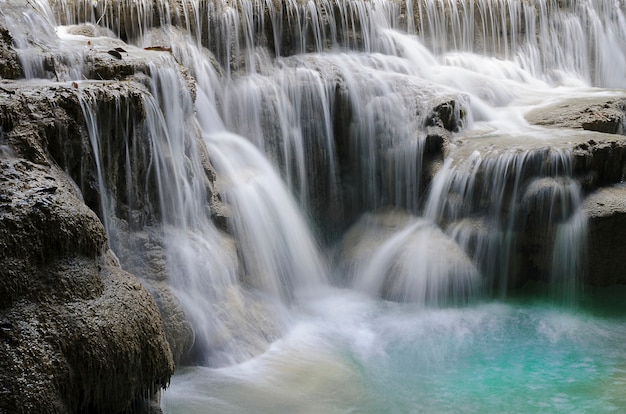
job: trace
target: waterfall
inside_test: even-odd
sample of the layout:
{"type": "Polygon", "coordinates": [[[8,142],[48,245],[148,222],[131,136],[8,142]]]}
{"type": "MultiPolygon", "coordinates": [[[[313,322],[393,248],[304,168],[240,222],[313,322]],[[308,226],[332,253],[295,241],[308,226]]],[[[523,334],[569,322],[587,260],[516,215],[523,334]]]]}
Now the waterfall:
{"type": "Polygon", "coordinates": [[[593,218],[584,208],[590,193],[620,181],[622,172],[621,138],[604,128],[614,114],[622,132],[626,65],[626,2],[622,0],[224,0],[0,0],[0,26],[7,29],[24,79],[6,82],[46,85],[48,94],[60,91],[79,102],[69,128],[83,139],[62,163],[104,225],[110,246],[123,268],[139,277],[161,308],[164,324],[180,367],[162,401],[165,412],[452,412],[463,406],[470,412],[497,412],[520,406],[529,411],[622,411],[626,404],[619,392],[602,391],[607,383],[620,390],[626,361],[615,345],[624,343],[623,321],[585,312],[593,218]],[[545,112],[545,124],[532,119],[535,112],[545,112]],[[172,328],[172,313],[183,322],[172,328]]]}
{"type": "MultiPolygon", "coordinates": [[[[170,282],[194,324],[198,353],[224,348],[224,355],[238,351],[214,340],[226,323],[215,315],[215,302],[224,303],[233,291],[255,292],[289,306],[297,301],[298,291],[328,283],[329,264],[319,245],[352,242],[360,249],[352,259],[339,258],[339,268],[351,268],[349,274],[333,277],[335,282],[373,295],[431,305],[459,303],[481,291],[502,296],[536,265],[559,281],[584,268],[584,217],[578,212],[581,201],[579,185],[572,179],[571,155],[559,149],[454,150],[454,135],[466,129],[516,136],[532,130],[512,103],[557,83],[618,86],[622,78],[609,72],[597,42],[613,43],[623,40],[623,8],[604,2],[571,1],[565,4],[544,0],[530,2],[425,0],[394,3],[385,1],[267,2],[242,0],[237,2],[187,1],[94,2],[60,0],[31,13],[45,19],[50,33],[56,20],[65,24],[89,24],[90,35],[78,26],[61,27],[48,50],[70,49],[77,60],[89,61],[100,46],[115,45],[105,38],[118,36],[127,42],[124,59],[144,53],[139,47],[163,47],[172,54],[142,69],[150,78],[147,90],[139,91],[144,121],[124,119],[122,104],[117,115],[98,121],[93,96],[82,99],[98,177],[99,207],[113,246],[124,244],[116,234],[139,232],[147,225],[164,250],[170,282]],[[120,135],[141,137],[142,145],[125,140],[124,179],[106,182],[105,144],[99,129],[108,121],[127,125],[120,135]],[[555,241],[545,247],[553,253],[530,267],[520,264],[520,254],[545,238],[555,241]],[[223,202],[232,239],[214,226],[216,197],[223,202]],[[376,224],[390,207],[408,216],[390,229],[376,224]],[[194,78],[193,92],[176,65],[183,64],[194,78]],[[426,245],[448,252],[448,259],[435,260],[426,245]],[[119,184],[126,186],[126,206],[118,206],[119,184]],[[367,243],[368,237],[381,238],[381,243],[367,243]],[[591,24],[602,16],[603,26],[591,24]],[[373,220],[359,219],[373,213],[373,220]]],[[[92,67],[76,63],[63,79],[77,79],[90,75],[92,67]]],[[[30,49],[24,33],[16,39],[17,48],[30,49]]],[[[31,70],[27,77],[51,77],[50,72],[31,70]]],[[[128,242],[122,250],[133,251],[128,242]]]]}
{"type": "Polygon", "coordinates": [[[211,49],[228,72],[241,68],[254,72],[258,63],[260,49],[266,49],[278,57],[308,52],[320,52],[331,49],[359,49],[370,53],[384,51],[387,45],[380,32],[387,29],[404,30],[416,35],[438,56],[443,57],[451,53],[478,53],[514,61],[534,76],[556,82],[580,80],[603,87],[622,87],[626,56],[621,46],[626,39],[626,23],[623,0],[535,0],[523,2],[511,0],[422,0],[399,2],[385,1],[341,0],[309,2],[286,1],[278,3],[246,0],[223,2],[208,0],[188,0],[180,2],[160,1],[129,1],[55,0],[53,4],[57,19],[64,24],[87,22],[104,25],[123,38],[134,39],[142,36],[152,27],[178,23],[194,35],[196,41],[211,49]]]}
{"type": "MultiPolygon", "coordinates": [[[[195,375],[217,381],[222,390],[230,383],[263,394],[246,380],[261,377],[277,399],[289,400],[282,388],[310,374],[332,389],[346,378],[360,378],[349,391],[361,397],[379,383],[365,381],[358,370],[372,361],[383,366],[403,365],[394,358],[416,344],[444,357],[459,340],[468,347],[481,341],[476,325],[498,338],[504,328],[484,315],[493,312],[533,333],[550,328],[552,314],[530,322],[500,305],[536,283],[549,285],[551,304],[578,306],[587,267],[587,217],[582,207],[584,198],[602,178],[581,175],[581,143],[600,138],[594,132],[544,128],[528,123],[528,111],[581,97],[621,96],[617,89],[626,87],[626,3],[622,0],[401,0],[262,1],[258,0],[39,0],[20,5],[16,0],[1,0],[0,21],[10,32],[26,81],[52,83],[78,98],[85,142],[78,172],[68,171],[78,183],[87,204],[97,212],[123,268],[137,275],[153,293],[168,288],[177,300],[194,335],[180,363],[209,368],[179,375],[195,384],[195,375]],[[493,310],[482,302],[498,301],[493,310]],[[320,375],[318,365],[331,373],[320,375]]],[[[324,394],[312,384],[310,394],[324,394]]]]}
{"type": "Polygon", "coordinates": [[[497,286],[502,295],[506,292],[509,282],[515,282],[516,274],[523,266],[513,254],[527,248],[520,245],[534,242],[520,239],[520,235],[527,239],[546,237],[549,241],[555,225],[557,234],[553,246],[548,248],[554,251],[550,273],[555,278],[570,277],[585,266],[581,258],[584,253],[585,221],[580,212],[581,198],[580,185],[572,180],[571,156],[557,148],[553,150],[537,149],[488,152],[484,155],[475,150],[469,157],[458,164],[449,161],[437,176],[426,204],[425,215],[447,227],[448,233],[462,245],[466,251],[473,252],[474,261],[480,265],[486,278],[492,282],[487,285],[497,286]],[[525,228],[521,234],[519,228],[525,228]]]}

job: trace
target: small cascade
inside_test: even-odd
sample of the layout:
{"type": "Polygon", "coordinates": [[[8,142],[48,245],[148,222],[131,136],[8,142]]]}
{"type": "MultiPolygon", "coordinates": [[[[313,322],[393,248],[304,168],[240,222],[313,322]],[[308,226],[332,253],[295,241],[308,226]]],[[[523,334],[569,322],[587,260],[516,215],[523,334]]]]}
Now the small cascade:
{"type": "Polygon", "coordinates": [[[255,147],[243,138],[226,132],[205,135],[205,140],[220,179],[221,194],[232,210],[230,222],[243,254],[242,259],[246,274],[245,283],[269,294],[291,301],[297,290],[323,284],[326,279],[326,271],[318,254],[318,248],[309,234],[307,225],[303,220],[288,193],[268,162],[255,147]]]}
{"type": "Polygon", "coordinates": [[[390,45],[382,34],[387,29],[402,30],[418,36],[436,56],[444,58],[450,53],[476,53],[513,61],[535,77],[558,83],[577,81],[604,87],[624,87],[623,74],[626,67],[626,54],[621,46],[626,40],[626,20],[624,0],[567,0],[536,0],[521,2],[513,0],[407,0],[400,2],[385,0],[367,1],[363,0],[300,1],[275,2],[255,0],[220,2],[205,0],[174,2],[168,0],[130,1],[54,0],[53,9],[59,21],[66,25],[87,22],[107,27],[123,39],[138,39],[153,27],[174,24],[184,27],[192,34],[196,42],[211,49],[228,74],[239,69],[252,74],[258,69],[259,57],[269,52],[274,57],[341,49],[361,50],[368,53],[385,52],[390,45]]]}
{"type": "Polygon", "coordinates": [[[52,7],[55,12],[56,20],[63,25],[72,25],[84,23],[89,23],[110,29],[116,37],[126,40],[132,39],[142,36],[145,32],[153,27],[167,24],[171,22],[170,14],[176,10],[171,8],[169,0],[118,0],[114,1],[104,0],[51,0],[52,7]]]}
{"type": "Polygon", "coordinates": [[[224,107],[222,114],[227,128],[249,138],[259,148],[265,152],[276,165],[280,166],[288,185],[297,196],[302,206],[310,206],[315,194],[321,192],[329,192],[325,200],[335,200],[338,196],[337,172],[332,114],[331,109],[334,98],[334,83],[312,68],[296,64],[277,68],[273,73],[252,75],[236,81],[227,87],[224,92],[224,107]]]}
{"type": "MultiPolygon", "coordinates": [[[[246,284],[275,297],[290,301],[299,289],[327,283],[327,270],[319,253],[319,248],[310,233],[309,226],[282,180],[266,157],[283,167],[288,184],[293,177],[299,178],[292,188],[300,189],[301,203],[305,206],[309,199],[309,180],[320,164],[333,166],[333,161],[316,163],[305,158],[311,148],[321,151],[332,147],[329,120],[330,115],[323,86],[311,71],[294,74],[304,81],[310,80],[312,85],[305,83],[304,91],[311,94],[301,94],[300,90],[281,90],[277,88],[295,87],[289,78],[277,83],[263,83],[260,77],[254,89],[268,85],[277,95],[267,92],[263,99],[273,100],[272,105],[249,98],[255,93],[235,84],[219,91],[218,75],[209,55],[201,53],[195,46],[173,42],[173,52],[180,61],[187,63],[193,73],[197,73],[197,120],[203,133],[203,144],[208,150],[207,154],[216,170],[218,190],[229,211],[229,224],[243,253],[240,258],[244,268],[246,284]],[[229,108],[228,97],[238,104],[252,100],[249,107],[225,110],[232,115],[221,118],[215,105],[216,101],[224,102],[224,107],[229,108]],[[276,128],[274,115],[285,119],[288,124],[282,134],[271,133],[263,128],[276,128]],[[321,118],[304,119],[303,112],[321,111],[321,118]],[[235,131],[245,128],[248,139],[229,132],[228,125],[235,131]],[[264,105],[273,111],[269,114],[258,114],[264,105]],[[243,113],[250,115],[246,120],[235,118],[243,113]],[[314,132],[307,132],[302,122],[306,122],[314,132]],[[288,97],[294,97],[297,104],[294,108],[288,97]],[[291,160],[289,165],[282,164],[280,160],[291,160]],[[265,149],[266,156],[258,149],[265,149]],[[297,168],[292,174],[289,168],[297,168]],[[311,141],[322,139],[321,143],[311,141]]],[[[319,188],[329,182],[318,183],[319,188]]]]}
{"type": "MultiPolygon", "coordinates": [[[[107,110],[94,105],[98,100],[87,92],[82,101],[95,159],[103,218],[114,250],[119,251],[122,264],[149,280],[154,277],[150,272],[164,265],[169,284],[181,303],[194,328],[195,342],[193,352],[198,363],[216,366],[233,364],[250,358],[268,346],[268,339],[278,334],[279,315],[268,316],[276,306],[241,289],[238,274],[238,260],[231,240],[215,228],[208,205],[210,186],[203,161],[204,143],[198,139],[199,126],[195,122],[191,95],[173,60],[167,59],[150,67],[152,80],[150,90],[137,91],[140,97],[138,114],[143,114],[143,119],[123,118],[132,112],[122,98],[107,110]],[[111,149],[111,142],[121,139],[120,148],[111,149]],[[125,206],[115,205],[120,198],[126,201],[125,206]],[[106,125],[121,125],[127,128],[116,126],[112,131],[106,125]],[[124,188],[127,194],[115,194],[124,188]],[[111,175],[120,170],[118,179],[111,175]],[[268,319],[277,323],[261,322],[268,319]],[[102,131],[112,135],[103,136],[102,131]]],[[[322,277],[321,270],[316,276],[316,280],[322,277]]]]}
{"type": "Polygon", "coordinates": [[[437,91],[435,85],[416,76],[418,69],[411,69],[407,60],[398,57],[381,55],[373,57],[359,54],[312,54],[306,56],[283,59],[276,65],[229,83],[220,93],[223,103],[221,113],[227,128],[247,137],[280,167],[291,190],[320,223],[332,223],[331,227],[341,226],[345,217],[352,218],[356,213],[391,204],[414,211],[418,209],[420,195],[425,187],[422,182],[422,166],[427,136],[426,125],[439,115],[432,109],[445,104],[453,109],[445,123],[448,128],[457,129],[462,123],[461,109],[466,105],[465,98],[456,94],[437,91]],[[394,73],[392,69],[400,69],[401,73],[394,73]],[[329,215],[328,206],[333,207],[329,215]]]}
{"type": "Polygon", "coordinates": [[[480,282],[479,273],[470,259],[454,241],[446,236],[434,223],[420,218],[415,218],[396,212],[377,216],[365,215],[346,236],[343,242],[345,253],[350,259],[351,286],[355,289],[367,293],[376,297],[380,296],[389,300],[413,302],[418,305],[439,306],[464,304],[480,290],[480,282]]]}
{"type": "Polygon", "coordinates": [[[43,1],[35,1],[30,3],[28,8],[18,3],[15,5],[11,3],[4,5],[0,11],[0,20],[10,32],[20,61],[25,78],[29,79],[36,78],[46,78],[49,71],[55,71],[54,62],[50,60],[48,54],[50,50],[58,48],[58,39],[55,34],[55,23],[49,5],[43,1]]]}
{"type": "Polygon", "coordinates": [[[473,257],[488,281],[487,286],[495,286],[500,295],[504,295],[510,287],[519,287],[519,273],[534,273],[545,281],[567,281],[566,296],[572,296],[574,291],[570,287],[577,283],[584,268],[584,240],[586,236],[586,221],[580,209],[582,198],[580,184],[572,179],[571,155],[556,148],[540,149],[475,151],[465,160],[459,163],[449,160],[436,178],[425,209],[425,216],[441,224],[454,239],[473,257]],[[520,255],[530,254],[530,261],[520,260],[520,255]]]}

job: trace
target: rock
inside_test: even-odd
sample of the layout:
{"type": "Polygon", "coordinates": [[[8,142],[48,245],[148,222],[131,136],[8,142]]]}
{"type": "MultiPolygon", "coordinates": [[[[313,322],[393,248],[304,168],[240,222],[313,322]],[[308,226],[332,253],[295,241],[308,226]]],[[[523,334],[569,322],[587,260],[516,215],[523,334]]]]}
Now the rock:
{"type": "Polygon", "coordinates": [[[54,178],[62,172],[23,159],[1,159],[0,191],[3,201],[0,205],[0,244],[3,254],[0,260],[0,318],[3,322],[0,345],[0,411],[13,413],[120,412],[127,410],[135,400],[167,385],[174,366],[157,308],[152,298],[135,277],[121,270],[112,255],[106,253],[106,236],[99,220],[63,181],[54,178]]]}
{"type": "Polygon", "coordinates": [[[0,318],[9,328],[0,333],[0,411],[14,413],[63,413],[76,412],[115,413],[127,411],[136,400],[152,393],[159,388],[166,386],[173,371],[173,365],[156,307],[150,295],[133,276],[123,271],[106,255],[97,260],[78,257],[58,259],[59,266],[46,267],[50,278],[61,278],[71,273],[78,275],[90,272],[96,285],[92,297],[81,297],[70,289],[55,288],[64,295],[42,295],[40,300],[21,300],[10,307],[0,309],[0,318]]]}
{"type": "Polygon", "coordinates": [[[575,145],[572,152],[574,157],[574,172],[578,177],[584,189],[590,191],[596,188],[614,184],[619,182],[626,178],[626,139],[620,136],[616,136],[601,134],[575,145]]]}
{"type": "Polygon", "coordinates": [[[0,28],[0,78],[9,79],[16,79],[22,76],[22,69],[17,54],[12,45],[13,40],[9,31],[3,28],[0,28]]]}
{"type": "Polygon", "coordinates": [[[479,272],[467,255],[455,241],[446,235],[433,223],[423,219],[417,219],[399,211],[391,211],[379,215],[366,214],[352,227],[343,240],[343,254],[350,262],[346,265],[352,269],[352,284],[355,289],[390,300],[414,302],[421,305],[441,305],[462,303],[479,291],[481,283],[479,272]],[[440,255],[443,250],[446,254],[440,255]]]}
{"type": "Polygon", "coordinates": [[[0,247],[3,252],[0,262],[0,306],[6,307],[21,299],[38,300],[43,295],[53,294],[57,287],[64,290],[58,294],[64,295],[67,290],[92,293],[97,293],[97,288],[92,288],[94,276],[86,274],[79,277],[69,275],[65,280],[56,280],[48,277],[45,270],[39,271],[41,266],[45,266],[60,257],[79,255],[94,259],[99,256],[106,244],[106,238],[103,227],[96,215],[78,198],[58,180],[54,178],[54,171],[24,160],[14,159],[1,159],[0,163],[3,172],[0,178],[0,193],[5,201],[0,206],[0,247]],[[56,188],[53,194],[42,190],[56,188]]]}
{"type": "Polygon", "coordinates": [[[581,129],[612,134],[626,134],[625,122],[626,116],[626,96],[616,97],[580,98],[571,99],[544,107],[537,108],[526,115],[528,122],[532,124],[553,128],[581,129]]]}
{"type": "Polygon", "coordinates": [[[462,103],[456,100],[450,100],[441,103],[435,106],[429,116],[426,117],[425,125],[429,127],[439,127],[451,132],[457,132],[462,128],[465,121],[465,117],[466,111],[462,103]]]}
{"type": "MultiPolygon", "coordinates": [[[[70,86],[4,81],[0,95],[0,248],[2,252],[0,259],[0,412],[21,413],[65,413],[80,412],[111,413],[126,412],[167,384],[175,368],[157,307],[152,297],[134,276],[122,270],[116,258],[109,252],[106,234],[99,218],[85,203],[80,190],[67,173],[87,181],[95,174],[90,159],[77,89],[70,86]]],[[[105,87],[99,96],[111,98],[126,87],[105,87]]],[[[90,196],[97,206],[98,194],[90,196]]]]}
{"type": "Polygon", "coordinates": [[[626,249],[626,240],[624,236],[626,229],[626,185],[620,184],[614,186],[603,188],[589,195],[584,201],[583,207],[588,217],[588,230],[589,248],[588,255],[589,263],[588,267],[589,271],[587,278],[589,284],[603,286],[617,284],[626,284],[626,261],[621,259],[626,249]]]}
{"type": "Polygon", "coordinates": [[[154,298],[162,318],[164,331],[172,353],[174,363],[178,365],[185,362],[194,343],[194,333],[191,324],[178,300],[167,283],[146,281],[146,286],[154,298]]]}

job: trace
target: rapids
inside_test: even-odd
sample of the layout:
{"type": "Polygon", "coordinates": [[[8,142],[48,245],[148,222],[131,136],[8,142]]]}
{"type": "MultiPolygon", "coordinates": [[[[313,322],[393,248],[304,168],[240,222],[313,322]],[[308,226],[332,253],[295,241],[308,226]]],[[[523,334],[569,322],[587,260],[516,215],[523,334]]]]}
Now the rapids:
{"type": "Polygon", "coordinates": [[[167,47],[140,89],[146,121],[134,126],[124,117],[124,101],[117,102],[118,113],[104,115],[88,92],[80,98],[97,167],[101,214],[113,249],[123,258],[150,255],[129,241],[147,234],[163,249],[168,280],[195,332],[190,366],[181,366],[161,400],[165,413],[621,412],[625,410],[626,356],[621,352],[626,336],[624,291],[584,291],[587,221],[581,206],[584,192],[573,174],[570,141],[583,132],[550,130],[527,123],[525,113],[565,99],[594,96],[622,96],[626,87],[626,4],[623,0],[321,0],[317,1],[205,0],[30,0],[28,12],[11,14],[11,2],[0,2],[26,77],[81,83],[93,48],[122,46],[128,58],[145,54],[144,47],[167,47]],[[546,280],[522,287],[518,253],[527,242],[518,229],[530,227],[546,244],[546,280]],[[109,144],[98,133],[113,123],[148,137],[142,147],[125,142],[123,179],[113,184],[107,177],[109,144]],[[207,201],[217,193],[228,213],[228,233],[215,226],[216,206],[207,201]],[[120,213],[116,196],[125,192],[130,212],[120,213]],[[436,136],[448,141],[444,151],[432,153],[436,136]],[[42,50],[56,58],[57,66],[51,71],[42,50]],[[138,183],[144,161],[150,177],[138,183]],[[193,91],[179,67],[195,79],[193,91]]]}

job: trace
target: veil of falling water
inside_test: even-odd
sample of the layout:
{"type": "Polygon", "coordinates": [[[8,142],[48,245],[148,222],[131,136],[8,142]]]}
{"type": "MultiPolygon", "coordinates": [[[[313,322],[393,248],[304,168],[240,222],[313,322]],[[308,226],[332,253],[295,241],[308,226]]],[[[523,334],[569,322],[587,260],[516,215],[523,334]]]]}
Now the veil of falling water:
{"type": "Polygon", "coordinates": [[[586,217],[581,209],[583,193],[572,171],[572,155],[560,139],[526,123],[524,112],[548,98],[585,95],[593,88],[626,88],[626,3],[622,0],[406,0],[256,1],[168,0],[31,0],[25,12],[11,13],[11,2],[2,5],[0,16],[12,33],[25,76],[62,82],[83,80],[91,55],[75,25],[89,25],[94,43],[123,47],[129,56],[145,54],[144,46],[168,50],[145,71],[148,79],[129,87],[141,98],[138,108],[122,92],[112,105],[99,104],[96,88],[83,87],[80,97],[97,173],[100,212],[112,245],[123,265],[142,275],[136,258],[162,253],[166,278],[194,329],[194,344],[186,363],[210,367],[181,370],[164,396],[165,412],[450,412],[462,405],[470,412],[500,412],[519,405],[519,412],[620,410],[626,402],[611,391],[624,381],[625,360],[610,347],[623,342],[624,323],[579,316],[569,308],[507,302],[507,296],[531,271],[519,256],[532,240],[546,240],[541,279],[552,286],[551,304],[576,305],[585,268],[586,217]],[[216,228],[216,198],[228,213],[226,231],[216,228]],[[195,80],[193,91],[180,71],[181,65],[195,80]],[[609,378],[605,395],[596,389],[601,377],[609,378]],[[111,124],[123,142],[116,146],[111,142],[111,124]],[[565,385],[567,380],[586,391],[577,393],[565,385]],[[460,386],[478,381],[483,387],[460,386]]]}

